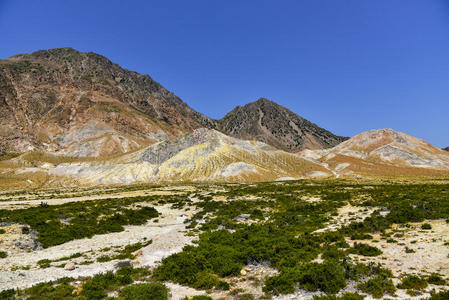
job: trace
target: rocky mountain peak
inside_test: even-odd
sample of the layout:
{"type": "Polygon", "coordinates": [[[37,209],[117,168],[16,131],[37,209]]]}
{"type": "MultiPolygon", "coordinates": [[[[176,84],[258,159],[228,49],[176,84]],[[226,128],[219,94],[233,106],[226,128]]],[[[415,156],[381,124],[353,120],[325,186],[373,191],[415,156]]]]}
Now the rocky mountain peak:
{"type": "Polygon", "coordinates": [[[225,117],[218,121],[220,130],[227,134],[238,138],[247,139],[254,139],[266,143],[283,150],[291,152],[297,152],[306,149],[322,149],[332,147],[345,140],[345,138],[337,136],[326,130],[292,112],[288,109],[266,98],[259,98],[257,101],[249,103],[243,106],[238,106],[228,113],[225,117]]]}

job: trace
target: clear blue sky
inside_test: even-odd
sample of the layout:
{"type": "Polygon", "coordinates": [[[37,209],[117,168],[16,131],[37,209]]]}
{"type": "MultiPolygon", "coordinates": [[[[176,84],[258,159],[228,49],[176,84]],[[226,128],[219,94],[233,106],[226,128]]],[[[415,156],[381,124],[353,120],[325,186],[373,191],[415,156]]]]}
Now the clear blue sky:
{"type": "Polygon", "coordinates": [[[62,0],[46,1],[0,0],[0,57],[5,58],[15,54],[50,48],[69,46],[81,51],[93,51],[104,55],[125,68],[148,74],[175,93],[196,110],[214,118],[220,118],[237,105],[243,105],[260,97],[269,98],[336,134],[350,136],[369,129],[390,127],[424,139],[438,146],[449,146],[449,0],[346,0],[238,1],[230,0],[128,1],[88,1],[62,0]]]}

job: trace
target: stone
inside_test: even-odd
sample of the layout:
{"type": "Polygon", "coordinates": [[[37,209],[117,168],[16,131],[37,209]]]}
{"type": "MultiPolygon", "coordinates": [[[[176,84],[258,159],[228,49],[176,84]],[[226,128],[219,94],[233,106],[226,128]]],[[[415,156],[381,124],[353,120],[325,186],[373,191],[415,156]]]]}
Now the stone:
{"type": "Polygon", "coordinates": [[[75,269],[75,264],[73,263],[67,263],[64,268],[64,270],[66,270],[71,271],[75,269]]]}
{"type": "Polygon", "coordinates": [[[130,266],[132,265],[130,261],[128,260],[124,261],[120,261],[114,265],[114,268],[118,269],[119,268],[130,266]]]}

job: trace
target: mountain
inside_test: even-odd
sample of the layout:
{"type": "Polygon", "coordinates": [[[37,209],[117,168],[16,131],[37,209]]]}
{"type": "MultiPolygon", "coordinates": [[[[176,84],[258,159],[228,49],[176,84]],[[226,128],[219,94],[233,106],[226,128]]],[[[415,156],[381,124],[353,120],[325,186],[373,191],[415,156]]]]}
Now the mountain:
{"type": "Polygon", "coordinates": [[[60,48],[18,55],[0,61],[0,186],[28,186],[90,184],[107,184],[141,182],[214,181],[267,181],[329,176],[389,175],[449,175],[449,152],[437,148],[424,141],[390,129],[374,130],[362,133],[350,139],[337,136],[271,101],[263,98],[242,107],[237,107],[220,120],[214,120],[197,112],[148,76],[124,69],[100,55],[93,53],[82,53],[70,48],[60,48]]]}
{"type": "Polygon", "coordinates": [[[364,173],[388,175],[399,174],[417,174],[432,173],[431,170],[449,171],[449,153],[438,148],[422,140],[400,132],[395,131],[391,129],[379,129],[361,133],[340,144],[333,148],[319,151],[304,150],[300,156],[330,168],[337,174],[352,173],[364,173]]]}
{"type": "Polygon", "coordinates": [[[297,152],[306,149],[323,149],[332,147],[337,145],[347,138],[337,136],[326,130],[301,117],[284,107],[264,98],[258,100],[242,107],[238,106],[218,121],[218,128],[224,133],[237,138],[249,140],[257,140],[271,145],[282,150],[290,152],[297,152]]]}
{"type": "Polygon", "coordinates": [[[201,128],[186,134],[172,141],[166,140],[135,151],[107,158],[76,158],[50,154],[26,153],[6,161],[0,161],[0,186],[34,187],[39,186],[101,184],[127,184],[135,182],[251,182],[323,177],[394,176],[440,176],[447,177],[449,173],[449,153],[411,136],[388,129],[374,130],[360,134],[331,149],[319,150],[305,150],[298,154],[290,153],[280,150],[259,141],[251,141],[234,138],[212,129],[201,128]]]}
{"type": "Polygon", "coordinates": [[[447,147],[442,150],[449,151],[449,147],[447,147]]]}
{"type": "Polygon", "coordinates": [[[59,48],[18,55],[0,61],[0,152],[18,152],[42,150],[78,157],[89,156],[104,156],[132,151],[166,139],[173,139],[201,127],[215,128],[215,121],[197,112],[148,76],[124,69],[102,56],[91,52],[82,53],[70,48],[59,48]]]}

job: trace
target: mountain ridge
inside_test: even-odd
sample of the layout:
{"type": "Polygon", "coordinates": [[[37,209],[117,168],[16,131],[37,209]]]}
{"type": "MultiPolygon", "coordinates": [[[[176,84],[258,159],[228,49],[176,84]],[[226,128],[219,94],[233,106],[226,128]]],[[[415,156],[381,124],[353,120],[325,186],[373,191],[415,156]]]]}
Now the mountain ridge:
{"type": "Polygon", "coordinates": [[[0,152],[48,151],[78,157],[97,157],[129,152],[167,139],[171,140],[199,128],[217,129],[229,135],[250,140],[258,140],[287,151],[294,152],[306,148],[327,148],[344,140],[302,118],[284,107],[266,99],[255,102],[268,107],[270,114],[263,115],[264,126],[258,126],[258,119],[250,118],[245,119],[243,131],[238,124],[242,119],[238,116],[240,109],[251,107],[253,103],[248,104],[242,108],[237,107],[220,120],[214,120],[196,111],[149,76],[125,69],[114,63],[104,56],[91,52],[84,53],[69,47],[35,51],[29,54],[19,54],[0,61],[0,152]],[[278,115],[290,120],[281,126],[275,119],[278,115]]]}

